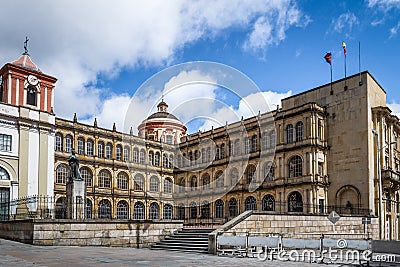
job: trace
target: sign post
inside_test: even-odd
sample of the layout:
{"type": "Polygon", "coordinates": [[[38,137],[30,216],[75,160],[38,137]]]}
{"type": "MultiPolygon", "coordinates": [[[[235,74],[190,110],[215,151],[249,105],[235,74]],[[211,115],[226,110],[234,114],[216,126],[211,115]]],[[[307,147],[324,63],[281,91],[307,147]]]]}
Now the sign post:
{"type": "Polygon", "coordinates": [[[339,214],[338,214],[334,211],[333,211],[327,216],[329,217],[327,217],[329,221],[333,224],[333,232],[336,233],[335,226],[335,225],[340,218],[341,218],[339,214]]]}

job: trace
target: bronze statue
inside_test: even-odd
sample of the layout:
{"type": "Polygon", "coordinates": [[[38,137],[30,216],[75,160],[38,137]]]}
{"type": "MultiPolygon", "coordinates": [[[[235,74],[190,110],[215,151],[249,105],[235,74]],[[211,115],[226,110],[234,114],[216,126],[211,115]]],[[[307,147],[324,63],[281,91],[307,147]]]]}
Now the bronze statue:
{"type": "Polygon", "coordinates": [[[82,180],[79,169],[79,160],[75,153],[75,151],[73,148],[71,151],[71,154],[68,161],[69,162],[70,170],[69,180],[70,182],[74,180],[82,180]]]}

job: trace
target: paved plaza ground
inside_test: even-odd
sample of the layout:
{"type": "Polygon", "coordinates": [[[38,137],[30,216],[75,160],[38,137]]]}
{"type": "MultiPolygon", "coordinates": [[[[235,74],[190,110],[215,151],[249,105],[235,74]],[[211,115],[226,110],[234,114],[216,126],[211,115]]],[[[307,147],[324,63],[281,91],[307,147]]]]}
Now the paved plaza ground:
{"type": "Polygon", "coordinates": [[[253,266],[272,266],[276,267],[285,266],[291,267],[322,266],[317,264],[289,262],[272,261],[260,261],[255,258],[238,258],[220,257],[212,255],[192,253],[187,253],[155,250],[112,247],[78,247],[56,246],[35,246],[2,239],[0,239],[0,266],[8,266],[13,267],[24,266],[80,266],[84,267],[91,266],[130,266],[134,267],[151,266],[169,266],[173,267],[188,266],[192,267],[197,266],[244,266],[248,267],[253,266]]]}
{"type": "MultiPolygon", "coordinates": [[[[240,258],[220,257],[212,255],[202,254],[141,249],[112,247],[81,247],[59,246],[35,246],[2,239],[0,239],[0,266],[4,266],[17,267],[22,266],[26,267],[33,266],[37,267],[42,266],[80,266],[84,267],[91,266],[130,266],[134,267],[151,266],[169,266],[173,267],[188,266],[192,267],[197,266],[205,267],[206,266],[244,266],[249,267],[253,266],[296,267],[308,267],[327,266],[323,264],[281,261],[261,261],[256,258],[240,258]]],[[[328,266],[345,266],[343,265],[329,264],[328,266]]],[[[395,266],[393,265],[381,265],[384,266],[395,266]]]]}

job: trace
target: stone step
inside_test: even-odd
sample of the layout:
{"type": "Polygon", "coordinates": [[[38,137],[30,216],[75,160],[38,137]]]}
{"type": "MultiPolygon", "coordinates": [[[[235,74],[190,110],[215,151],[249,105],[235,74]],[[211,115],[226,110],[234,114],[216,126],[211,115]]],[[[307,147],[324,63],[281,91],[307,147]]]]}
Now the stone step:
{"type": "Polygon", "coordinates": [[[161,250],[176,251],[190,253],[195,253],[208,254],[208,249],[206,250],[190,250],[183,248],[181,249],[180,247],[179,249],[173,248],[163,248],[153,247],[150,249],[155,250],[161,250]]]}
{"type": "Polygon", "coordinates": [[[189,252],[208,253],[208,234],[212,232],[215,229],[205,228],[188,228],[190,229],[185,228],[175,233],[171,236],[166,237],[165,239],[158,242],[151,247],[151,249],[159,249],[179,251],[185,252],[189,252]]]}

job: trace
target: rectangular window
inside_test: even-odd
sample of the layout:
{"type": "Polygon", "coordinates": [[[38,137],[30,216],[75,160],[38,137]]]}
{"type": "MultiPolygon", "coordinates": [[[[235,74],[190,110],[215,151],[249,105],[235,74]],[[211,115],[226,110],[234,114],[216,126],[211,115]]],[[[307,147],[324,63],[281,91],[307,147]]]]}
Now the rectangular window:
{"type": "Polygon", "coordinates": [[[1,134],[0,135],[0,151],[11,152],[12,137],[11,135],[1,134]]]}
{"type": "Polygon", "coordinates": [[[87,151],[87,155],[89,156],[93,156],[93,143],[90,139],[90,141],[88,141],[86,145],[87,147],[86,146],[87,151]]]}
{"type": "Polygon", "coordinates": [[[77,153],[83,155],[84,153],[84,143],[83,139],[80,139],[79,137],[78,142],[77,153]]]}
{"type": "Polygon", "coordinates": [[[245,140],[244,153],[247,154],[249,153],[250,147],[250,142],[249,138],[246,138],[245,140]]]}
{"type": "Polygon", "coordinates": [[[318,174],[321,176],[325,175],[324,174],[324,166],[323,162],[318,162],[318,174]]]}
{"type": "Polygon", "coordinates": [[[167,135],[166,138],[166,143],[168,144],[172,144],[173,143],[173,139],[172,135],[167,135]]]}
{"type": "Polygon", "coordinates": [[[98,146],[98,157],[103,158],[104,158],[104,148],[103,143],[99,143],[98,146]]]}
{"type": "Polygon", "coordinates": [[[106,157],[107,159],[111,159],[111,146],[112,145],[108,144],[106,146],[106,157]]]}

